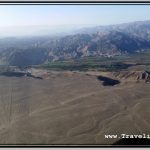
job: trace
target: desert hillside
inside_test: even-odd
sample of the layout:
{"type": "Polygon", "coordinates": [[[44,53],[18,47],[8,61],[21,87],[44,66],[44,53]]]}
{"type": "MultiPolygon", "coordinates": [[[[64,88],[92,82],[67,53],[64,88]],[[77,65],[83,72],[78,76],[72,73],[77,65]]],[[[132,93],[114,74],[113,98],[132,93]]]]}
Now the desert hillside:
{"type": "Polygon", "coordinates": [[[140,134],[142,133],[149,134],[150,128],[149,111],[150,103],[149,99],[150,95],[149,88],[150,84],[142,81],[137,82],[131,78],[125,83],[126,79],[118,78],[113,73],[87,72],[74,72],[70,71],[58,72],[53,71],[45,76],[46,72],[43,71],[42,73],[38,70],[34,70],[33,73],[38,71],[38,76],[44,75],[41,79],[24,76],[18,77],[2,75],[0,77],[0,129],[0,144],[112,144],[119,139],[104,139],[104,134],[116,134],[118,135],[123,133],[130,134],[140,134]],[[118,84],[105,86],[98,76],[121,81],[118,84]]]}

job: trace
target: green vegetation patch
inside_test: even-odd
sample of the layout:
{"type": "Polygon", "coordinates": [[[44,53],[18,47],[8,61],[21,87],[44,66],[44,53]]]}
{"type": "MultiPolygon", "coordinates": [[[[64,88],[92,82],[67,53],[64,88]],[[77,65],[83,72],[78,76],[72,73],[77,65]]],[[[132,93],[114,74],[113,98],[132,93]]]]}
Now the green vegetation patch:
{"type": "Polygon", "coordinates": [[[115,57],[110,57],[112,58],[104,57],[88,57],[79,59],[60,61],[51,62],[46,64],[41,65],[40,67],[45,68],[51,70],[61,70],[59,71],[67,70],[76,71],[74,70],[83,71],[93,70],[104,71],[117,71],[122,69],[126,69],[132,65],[130,64],[126,64],[122,62],[125,60],[125,56],[117,56],[115,57]]]}

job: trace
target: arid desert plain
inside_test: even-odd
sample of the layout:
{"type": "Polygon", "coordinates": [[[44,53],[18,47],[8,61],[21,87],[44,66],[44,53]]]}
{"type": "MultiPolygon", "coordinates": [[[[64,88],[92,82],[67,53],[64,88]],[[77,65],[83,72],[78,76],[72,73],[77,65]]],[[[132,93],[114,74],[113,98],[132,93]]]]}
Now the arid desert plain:
{"type": "Polygon", "coordinates": [[[119,135],[124,133],[127,134],[149,134],[150,128],[150,84],[142,80],[137,81],[135,77],[142,73],[132,73],[127,75],[123,74],[117,75],[112,73],[92,72],[77,72],[67,71],[59,72],[54,72],[44,73],[42,79],[34,78],[26,76],[19,77],[11,76],[0,76],[0,144],[112,144],[119,140],[111,138],[108,139],[104,136],[110,134],[115,134],[119,135]],[[120,83],[113,86],[110,85],[104,86],[102,81],[99,80],[98,76],[105,76],[120,80],[120,83]]]}

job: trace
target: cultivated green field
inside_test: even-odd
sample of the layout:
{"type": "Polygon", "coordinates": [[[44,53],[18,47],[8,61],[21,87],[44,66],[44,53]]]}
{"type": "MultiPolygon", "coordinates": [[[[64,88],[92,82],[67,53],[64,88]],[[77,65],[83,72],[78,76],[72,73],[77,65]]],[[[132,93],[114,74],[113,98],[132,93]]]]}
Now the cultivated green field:
{"type": "Polygon", "coordinates": [[[111,57],[110,58],[106,57],[90,57],[79,59],[70,60],[58,61],[53,62],[45,64],[39,67],[45,68],[51,70],[58,70],[56,71],[64,70],[68,70],[75,71],[73,70],[85,71],[89,70],[108,71],[116,71],[125,70],[131,67],[137,67],[143,65],[143,70],[150,70],[150,53],[146,52],[145,53],[128,55],[111,57]]]}

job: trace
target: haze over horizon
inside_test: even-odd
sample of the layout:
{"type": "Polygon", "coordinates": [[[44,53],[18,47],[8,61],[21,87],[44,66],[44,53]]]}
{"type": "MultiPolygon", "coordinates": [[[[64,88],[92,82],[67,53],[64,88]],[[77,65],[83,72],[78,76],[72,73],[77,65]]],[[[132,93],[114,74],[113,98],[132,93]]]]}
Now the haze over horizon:
{"type": "Polygon", "coordinates": [[[102,25],[108,25],[126,23],[130,22],[139,21],[150,20],[150,10],[149,12],[150,6],[148,5],[139,5],[141,6],[135,5],[9,5],[0,5],[0,22],[1,20],[0,29],[0,36],[9,36],[39,34],[51,33],[52,34],[62,32],[68,32],[84,27],[102,25]]]}

